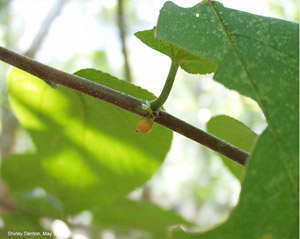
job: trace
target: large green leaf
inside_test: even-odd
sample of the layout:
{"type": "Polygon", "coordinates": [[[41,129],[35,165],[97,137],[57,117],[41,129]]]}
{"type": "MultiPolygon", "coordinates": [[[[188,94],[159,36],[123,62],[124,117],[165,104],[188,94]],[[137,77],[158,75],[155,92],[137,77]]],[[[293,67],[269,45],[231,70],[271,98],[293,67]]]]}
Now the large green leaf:
{"type": "MultiPolygon", "coordinates": [[[[225,115],[219,115],[210,119],[206,126],[207,127],[207,131],[218,137],[247,152],[251,152],[253,148],[255,141],[256,143],[257,136],[254,132],[241,122],[230,117],[225,115]]],[[[246,168],[242,166],[234,161],[227,158],[221,155],[220,155],[224,163],[235,177],[241,181],[246,168]]]]}
{"type": "Polygon", "coordinates": [[[25,154],[21,154],[11,155],[5,158],[2,163],[1,168],[1,175],[3,179],[9,186],[13,193],[14,192],[27,191],[36,188],[36,187],[49,188],[51,183],[50,179],[48,178],[45,170],[43,167],[38,155],[33,153],[29,153],[25,154]]]}
{"type": "MultiPolygon", "coordinates": [[[[185,52],[185,56],[183,60],[181,61],[180,66],[182,69],[189,73],[194,74],[205,74],[214,72],[216,69],[216,63],[208,59],[190,54],[189,52],[185,52]]],[[[180,48],[179,48],[175,45],[169,43],[158,39],[155,36],[155,27],[154,29],[142,31],[135,33],[135,36],[143,42],[152,48],[170,57],[172,56],[171,49],[171,45],[173,49],[173,54],[177,54],[180,48]]]]}
{"type": "Polygon", "coordinates": [[[203,234],[191,235],[179,232],[175,234],[177,238],[205,238],[209,239],[218,238],[246,239],[267,238],[298,238],[298,180],[299,176],[298,157],[298,116],[299,112],[298,95],[298,62],[298,24],[281,20],[259,16],[226,8],[218,2],[205,1],[191,8],[182,8],[168,1],[161,10],[157,27],[157,38],[174,44],[195,55],[209,59],[217,63],[218,67],[214,79],[231,89],[237,90],[242,94],[252,98],[258,102],[267,120],[268,127],[260,137],[249,161],[247,174],[244,180],[239,205],[226,223],[215,229],[203,234]]]}
{"type": "MultiPolygon", "coordinates": [[[[35,159],[25,156],[22,166],[17,166],[14,172],[28,169],[26,162],[31,163],[34,171],[40,165],[42,170],[33,174],[31,179],[26,176],[24,188],[29,183],[38,184],[60,200],[64,205],[64,212],[69,213],[77,213],[84,209],[89,209],[110,204],[115,200],[122,198],[135,188],[140,186],[154,174],[163,161],[170,147],[172,136],[172,132],[155,124],[151,134],[143,135],[135,133],[135,126],[139,117],[112,105],[63,87],[56,89],[51,88],[41,80],[29,74],[14,68],[9,75],[9,90],[10,100],[14,111],[21,124],[29,131],[36,148],[35,159]],[[46,179],[44,183],[43,179],[43,174],[46,179]]],[[[142,89],[96,70],[87,69],[75,73],[78,75],[139,98],[150,100],[154,98],[152,94],[142,89]]],[[[5,167],[1,170],[5,172],[5,167]]]]}

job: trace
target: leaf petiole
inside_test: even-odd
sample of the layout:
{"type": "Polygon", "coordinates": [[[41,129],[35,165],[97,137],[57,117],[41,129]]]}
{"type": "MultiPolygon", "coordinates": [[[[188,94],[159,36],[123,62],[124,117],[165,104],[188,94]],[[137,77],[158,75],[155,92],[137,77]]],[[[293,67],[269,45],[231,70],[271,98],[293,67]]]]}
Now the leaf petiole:
{"type": "Polygon", "coordinates": [[[178,55],[175,55],[172,47],[170,47],[171,52],[172,56],[171,59],[172,61],[170,69],[168,74],[167,79],[164,86],[162,91],[159,97],[156,99],[150,102],[150,106],[152,111],[155,111],[159,109],[166,101],[169,95],[173,85],[180,63],[183,58],[184,54],[182,50],[179,50],[177,54],[178,55]]]}

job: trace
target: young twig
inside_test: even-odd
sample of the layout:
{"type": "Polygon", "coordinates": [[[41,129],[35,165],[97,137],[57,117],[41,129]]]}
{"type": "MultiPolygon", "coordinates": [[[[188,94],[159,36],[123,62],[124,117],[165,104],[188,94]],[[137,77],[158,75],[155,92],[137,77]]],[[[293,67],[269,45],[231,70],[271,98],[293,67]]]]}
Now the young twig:
{"type": "MultiPolygon", "coordinates": [[[[146,102],[115,90],[85,79],[78,76],[69,74],[38,62],[8,50],[7,48],[0,47],[0,60],[23,70],[44,80],[65,86],[105,101],[115,105],[133,113],[146,117],[150,116],[148,112],[142,109],[142,105],[146,102]]],[[[222,140],[183,121],[163,111],[159,111],[159,113],[155,119],[155,122],[164,126],[201,144],[216,151],[217,152],[237,162],[242,165],[245,165],[249,154],[242,150],[222,140]]]]}

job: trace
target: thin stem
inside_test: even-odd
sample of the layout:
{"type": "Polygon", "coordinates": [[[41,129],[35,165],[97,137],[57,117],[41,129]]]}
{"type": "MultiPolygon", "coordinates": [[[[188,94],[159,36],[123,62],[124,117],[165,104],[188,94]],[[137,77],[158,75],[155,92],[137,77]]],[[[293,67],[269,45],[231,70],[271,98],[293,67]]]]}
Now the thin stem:
{"type": "Polygon", "coordinates": [[[124,61],[124,68],[126,79],[128,82],[132,82],[132,76],[130,67],[128,54],[126,40],[126,30],[124,14],[124,0],[118,0],[118,24],[120,37],[122,48],[123,57],[124,61]]]}
{"type": "Polygon", "coordinates": [[[169,95],[173,85],[177,71],[178,71],[180,61],[176,59],[172,60],[171,66],[168,74],[166,82],[160,95],[158,98],[151,102],[150,103],[151,108],[154,112],[155,111],[161,107],[166,101],[169,95]]]}
{"type": "Polygon", "coordinates": [[[50,29],[54,21],[60,14],[64,6],[67,2],[67,0],[57,0],[42,23],[40,27],[29,48],[28,49],[25,53],[25,55],[29,57],[34,58],[36,54],[40,48],[50,29]]]}
{"type": "MultiPolygon", "coordinates": [[[[141,108],[145,101],[135,98],[131,96],[96,83],[80,77],[66,73],[43,64],[26,57],[20,55],[0,46],[0,60],[19,68],[39,78],[65,86],[107,102],[113,104],[133,113],[146,117],[151,117],[151,115],[146,111],[141,108]]],[[[244,166],[249,155],[249,154],[242,150],[222,140],[183,121],[161,110],[155,120],[155,122],[191,139],[231,159],[244,166]]]]}

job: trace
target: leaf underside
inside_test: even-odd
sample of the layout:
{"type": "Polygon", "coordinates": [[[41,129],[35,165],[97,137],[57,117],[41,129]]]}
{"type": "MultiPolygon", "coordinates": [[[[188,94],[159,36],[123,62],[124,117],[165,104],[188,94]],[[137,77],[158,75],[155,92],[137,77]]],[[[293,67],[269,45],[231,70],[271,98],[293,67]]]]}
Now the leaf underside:
{"type": "MultiPolygon", "coordinates": [[[[216,69],[216,63],[208,59],[203,58],[198,56],[196,56],[185,51],[184,55],[184,59],[180,62],[180,67],[187,72],[193,74],[206,74],[214,72],[216,69]]],[[[158,39],[155,37],[155,33],[156,29],[154,28],[155,29],[142,31],[135,33],[135,36],[150,47],[170,57],[172,56],[171,49],[171,45],[174,52],[173,54],[176,55],[178,52],[180,48],[175,45],[169,43],[158,39]]]]}

